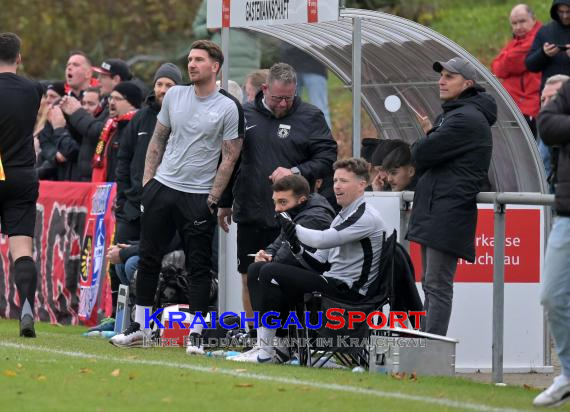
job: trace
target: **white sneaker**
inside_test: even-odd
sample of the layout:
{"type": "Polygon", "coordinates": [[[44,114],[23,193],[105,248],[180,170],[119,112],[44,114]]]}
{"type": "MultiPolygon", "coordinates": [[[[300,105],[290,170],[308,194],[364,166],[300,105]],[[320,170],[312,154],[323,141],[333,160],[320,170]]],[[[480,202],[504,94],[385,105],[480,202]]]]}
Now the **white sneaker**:
{"type": "Polygon", "coordinates": [[[261,350],[261,347],[257,345],[256,344],[253,348],[247,351],[243,352],[238,355],[228,356],[227,355],[226,360],[238,361],[239,362],[243,358],[248,358],[255,355],[256,357],[257,353],[261,350]]]}
{"type": "Polygon", "coordinates": [[[203,340],[200,334],[196,333],[191,333],[188,340],[188,344],[186,350],[186,354],[189,355],[205,355],[205,352],[203,346],[203,340]]]}
{"type": "Polygon", "coordinates": [[[570,378],[563,375],[558,375],[560,376],[555,377],[552,384],[545,390],[536,397],[533,402],[533,406],[558,406],[570,400],[570,378]]]}
{"type": "Polygon", "coordinates": [[[276,355],[274,349],[272,354],[268,353],[266,350],[258,346],[257,346],[252,349],[238,356],[229,359],[237,362],[260,363],[281,363],[280,359],[276,355]]]}
{"type": "Polygon", "coordinates": [[[150,347],[151,337],[151,331],[146,331],[140,328],[140,324],[136,322],[132,322],[129,327],[119,334],[112,337],[109,341],[112,345],[123,348],[144,347],[150,347]]]}

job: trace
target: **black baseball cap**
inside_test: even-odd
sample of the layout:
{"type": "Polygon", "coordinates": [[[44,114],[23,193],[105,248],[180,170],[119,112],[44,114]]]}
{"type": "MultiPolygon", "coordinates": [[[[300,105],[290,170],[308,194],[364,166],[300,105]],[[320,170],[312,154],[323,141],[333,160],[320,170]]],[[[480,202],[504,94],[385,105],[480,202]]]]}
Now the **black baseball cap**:
{"type": "Polygon", "coordinates": [[[107,59],[103,61],[100,67],[94,67],[93,70],[99,73],[112,76],[118,75],[122,81],[126,81],[131,80],[132,76],[129,68],[127,64],[124,60],[120,59],[107,59]]]}

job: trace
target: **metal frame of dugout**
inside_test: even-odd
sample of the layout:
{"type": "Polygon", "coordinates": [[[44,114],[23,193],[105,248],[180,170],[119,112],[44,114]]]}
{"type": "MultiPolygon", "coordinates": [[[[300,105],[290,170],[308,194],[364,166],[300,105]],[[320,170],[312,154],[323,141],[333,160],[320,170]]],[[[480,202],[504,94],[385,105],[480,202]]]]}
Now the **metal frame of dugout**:
{"type": "MultiPolygon", "coordinates": [[[[404,90],[412,95],[423,105],[432,120],[441,109],[437,87],[437,74],[431,68],[432,62],[458,56],[464,57],[475,65],[482,85],[495,97],[498,105],[498,121],[492,128],[494,148],[489,176],[493,190],[506,193],[481,193],[477,201],[495,204],[495,237],[504,236],[504,208],[505,204],[549,205],[553,204],[553,196],[547,194],[547,182],[533,136],[516,104],[492,73],[466,50],[437,32],[414,22],[389,14],[373,11],[341,8],[338,22],[252,27],[246,30],[277,38],[303,50],[327,66],[352,92],[353,102],[352,107],[353,123],[352,154],[360,157],[361,123],[361,108],[365,109],[377,130],[379,138],[400,139],[413,143],[422,132],[412,110],[405,105],[395,114],[384,109],[383,101],[390,95],[401,95],[404,90]]],[[[493,304],[493,382],[502,382],[504,298],[504,264],[498,264],[494,269],[493,304]]],[[[227,256],[227,247],[224,234],[220,238],[220,311],[225,309],[231,288],[226,279],[225,261],[227,256]]],[[[504,256],[504,243],[495,242],[495,256],[504,256]]],[[[410,192],[403,192],[402,204],[405,208],[412,199],[410,192]]],[[[546,344],[548,333],[545,339],[545,364],[550,364],[550,347],[546,344]]],[[[230,61],[222,69],[223,83],[227,83],[230,61]]],[[[222,44],[229,44],[229,29],[223,29],[222,44]]],[[[547,212],[545,226],[545,239],[550,228],[550,218],[547,212]]]]}

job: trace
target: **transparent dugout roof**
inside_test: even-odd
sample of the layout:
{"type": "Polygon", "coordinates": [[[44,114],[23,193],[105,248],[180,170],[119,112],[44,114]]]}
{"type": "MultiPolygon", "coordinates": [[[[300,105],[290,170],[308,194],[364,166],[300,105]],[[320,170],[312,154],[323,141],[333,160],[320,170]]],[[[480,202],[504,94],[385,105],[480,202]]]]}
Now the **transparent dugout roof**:
{"type": "Polygon", "coordinates": [[[491,72],[464,49],[437,32],[411,21],[385,13],[355,9],[342,9],[338,22],[311,24],[254,27],[250,30],[277,38],[303,50],[322,62],[350,88],[352,81],[352,27],[354,18],[361,18],[362,36],[362,104],[377,129],[379,138],[402,139],[412,143],[423,133],[410,106],[422,114],[428,114],[432,120],[442,110],[437,83],[439,75],[432,70],[432,63],[436,60],[447,60],[454,56],[461,56],[471,61],[478,69],[480,84],[495,97],[498,105],[498,121],[493,127],[493,155],[489,177],[494,191],[511,192],[546,192],[546,184],[542,163],[532,134],[516,105],[491,72]],[[390,112],[385,109],[384,100],[391,95],[397,95],[403,103],[398,111],[390,112]]]}

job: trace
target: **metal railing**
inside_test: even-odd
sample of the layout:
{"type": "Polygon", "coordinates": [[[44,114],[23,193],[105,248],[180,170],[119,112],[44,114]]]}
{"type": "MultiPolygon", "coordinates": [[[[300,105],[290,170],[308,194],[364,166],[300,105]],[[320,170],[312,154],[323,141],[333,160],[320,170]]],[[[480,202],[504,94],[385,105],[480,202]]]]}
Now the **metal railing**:
{"type": "MultiPolygon", "coordinates": [[[[504,275],[505,265],[504,261],[505,253],[505,213],[506,205],[527,205],[550,206],[554,205],[554,195],[537,193],[511,192],[500,193],[494,192],[480,192],[477,197],[477,203],[494,205],[494,239],[493,286],[493,313],[492,346],[492,383],[499,383],[503,381],[504,322],[504,275]]],[[[401,193],[401,220],[400,225],[401,233],[406,233],[414,192],[406,191],[401,193]]],[[[550,359],[550,346],[547,339],[545,343],[545,363],[551,364],[550,359]]],[[[405,247],[409,249],[409,244],[401,237],[405,247]]],[[[547,338],[550,333],[546,333],[547,338]]],[[[544,227],[549,228],[548,224],[544,227]]]]}

